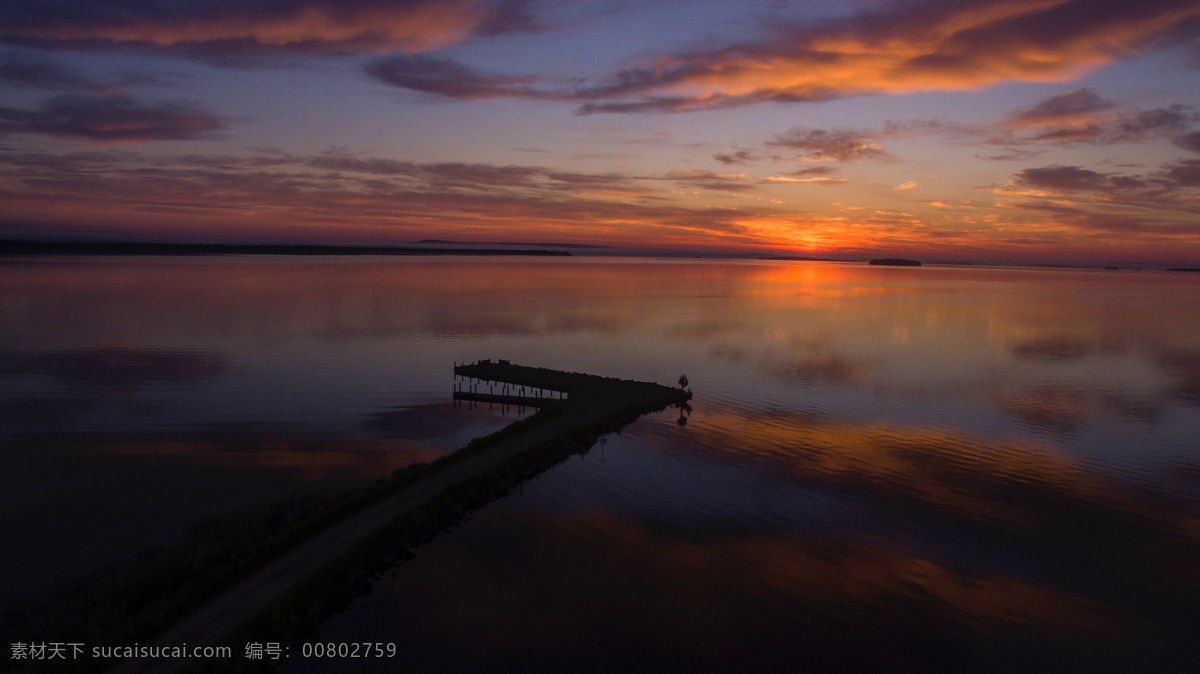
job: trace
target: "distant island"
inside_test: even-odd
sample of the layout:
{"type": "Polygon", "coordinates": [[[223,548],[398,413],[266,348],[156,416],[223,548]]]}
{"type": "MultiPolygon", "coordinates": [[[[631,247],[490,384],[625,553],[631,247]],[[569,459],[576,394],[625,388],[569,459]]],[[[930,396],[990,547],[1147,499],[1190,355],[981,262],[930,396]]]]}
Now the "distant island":
{"type": "Polygon", "coordinates": [[[1200,272],[1200,268],[1184,268],[1170,268],[1166,271],[1175,272],[1200,272]]]}
{"type": "Polygon", "coordinates": [[[298,244],[226,244],[50,241],[0,240],[0,255],[229,255],[236,254],[326,256],[349,255],[426,255],[547,256],[571,256],[570,252],[538,249],[452,248],[427,248],[380,246],[349,246],[298,244]]]}
{"type": "Polygon", "coordinates": [[[917,260],[898,258],[881,258],[879,259],[873,259],[869,261],[869,265],[898,266],[921,266],[921,262],[917,260]]]}

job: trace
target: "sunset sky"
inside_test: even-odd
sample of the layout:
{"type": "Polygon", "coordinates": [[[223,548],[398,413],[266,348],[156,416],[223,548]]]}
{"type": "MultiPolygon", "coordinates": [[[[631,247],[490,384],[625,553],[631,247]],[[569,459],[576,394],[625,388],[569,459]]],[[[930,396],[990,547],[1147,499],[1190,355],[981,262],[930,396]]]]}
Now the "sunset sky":
{"type": "Polygon", "coordinates": [[[1200,264],[1200,0],[853,1],[627,0],[6,0],[0,7],[0,238],[401,244],[421,239],[595,244],[621,251],[853,257],[892,255],[942,261],[1165,265],[1200,264]]]}

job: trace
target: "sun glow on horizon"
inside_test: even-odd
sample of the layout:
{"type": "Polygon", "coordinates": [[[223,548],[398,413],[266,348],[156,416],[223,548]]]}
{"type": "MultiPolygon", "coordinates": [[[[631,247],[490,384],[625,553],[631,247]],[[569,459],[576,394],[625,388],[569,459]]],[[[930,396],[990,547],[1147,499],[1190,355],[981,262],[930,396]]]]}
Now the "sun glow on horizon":
{"type": "Polygon", "coordinates": [[[1068,0],[925,2],[828,12],[822,5],[762,9],[776,29],[753,28],[738,3],[616,8],[600,22],[586,2],[539,7],[484,0],[365,1],[345,10],[322,0],[289,0],[258,9],[217,1],[208,10],[168,12],[151,0],[142,12],[116,18],[83,3],[56,19],[11,6],[0,14],[0,237],[397,244],[423,239],[575,243],[631,251],[742,255],[783,250],[822,256],[902,256],[938,260],[1200,266],[1194,203],[1200,191],[1200,89],[1177,45],[1195,37],[1196,3],[1170,0],[1143,7],[1068,0]],[[704,44],[688,38],[706,30],[713,38],[704,44]]]}

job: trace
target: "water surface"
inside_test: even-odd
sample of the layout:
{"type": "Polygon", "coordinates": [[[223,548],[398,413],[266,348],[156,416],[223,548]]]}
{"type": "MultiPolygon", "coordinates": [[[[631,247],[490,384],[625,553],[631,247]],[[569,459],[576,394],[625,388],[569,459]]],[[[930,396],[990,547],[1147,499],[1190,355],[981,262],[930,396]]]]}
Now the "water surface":
{"type": "MultiPolygon", "coordinates": [[[[507,420],[496,411],[455,409],[449,402],[452,362],[499,357],[525,364],[670,383],[686,372],[696,393],[691,415],[654,414],[523,487],[425,548],[321,630],[322,641],[396,641],[408,667],[453,670],[776,669],[1008,671],[1017,666],[1045,671],[1079,660],[1096,669],[1188,669],[1197,655],[1200,537],[1200,286],[1192,276],[1163,273],[952,267],[887,268],[853,264],[713,261],[364,258],[316,260],[231,257],[21,261],[0,273],[0,459],[6,463],[3,532],[31,541],[24,561],[6,552],[6,569],[53,577],[39,565],[78,552],[76,537],[93,527],[124,537],[111,556],[144,543],[151,522],[167,533],[204,514],[287,493],[359,484],[402,464],[440,454],[507,420]]],[[[327,662],[292,662],[293,671],[331,671],[327,662]]]]}

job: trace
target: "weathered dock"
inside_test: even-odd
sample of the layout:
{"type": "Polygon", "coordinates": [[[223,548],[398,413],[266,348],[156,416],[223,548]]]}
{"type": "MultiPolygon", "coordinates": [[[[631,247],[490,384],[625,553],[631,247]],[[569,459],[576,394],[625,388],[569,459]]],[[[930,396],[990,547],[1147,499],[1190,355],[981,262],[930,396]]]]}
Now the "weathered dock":
{"type": "Polygon", "coordinates": [[[538,408],[567,399],[569,394],[568,383],[539,373],[536,368],[527,368],[502,361],[493,364],[489,361],[480,361],[472,364],[455,364],[454,370],[455,378],[453,396],[456,406],[462,402],[496,405],[506,408],[538,408]]]}
{"type": "MultiPolygon", "coordinates": [[[[656,384],[522,366],[502,361],[482,361],[454,366],[454,375],[470,379],[477,389],[480,383],[553,392],[554,411],[519,421],[430,464],[397,471],[418,477],[387,488],[383,496],[301,542],[158,635],[146,645],[168,647],[186,643],[190,648],[220,644],[233,646],[234,660],[242,660],[239,648],[251,641],[277,641],[295,637],[296,625],[280,625],[278,616],[317,615],[342,585],[352,584],[378,562],[364,560],[397,559],[387,548],[397,544],[418,545],[446,526],[452,526],[471,510],[503,496],[519,482],[545,470],[571,454],[587,450],[604,434],[621,428],[642,415],[674,405],[685,406],[692,393],[656,384]]],[[[174,672],[187,662],[179,660],[126,660],[112,672],[174,672]]],[[[237,663],[197,660],[190,665],[215,671],[234,670],[237,663]]],[[[378,486],[366,488],[379,493],[378,486]]]]}
{"type": "MultiPolygon", "coordinates": [[[[662,399],[676,402],[690,398],[687,393],[678,389],[647,382],[518,365],[502,360],[496,361],[483,360],[472,363],[454,364],[454,375],[468,379],[469,385],[479,383],[501,385],[505,387],[501,392],[509,395],[514,387],[530,391],[542,390],[559,394],[568,399],[580,401],[584,405],[596,405],[606,401],[612,402],[614,396],[622,397],[627,402],[662,399]]],[[[529,398],[528,393],[518,397],[529,398]]]]}

